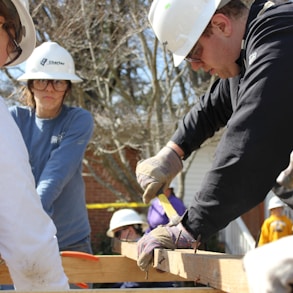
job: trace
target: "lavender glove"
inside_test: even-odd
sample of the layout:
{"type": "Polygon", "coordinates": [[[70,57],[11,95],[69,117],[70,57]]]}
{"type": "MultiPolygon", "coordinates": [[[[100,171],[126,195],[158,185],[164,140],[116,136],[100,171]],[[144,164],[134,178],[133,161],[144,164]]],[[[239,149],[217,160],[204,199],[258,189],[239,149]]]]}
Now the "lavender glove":
{"type": "Polygon", "coordinates": [[[149,233],[144,235],[137,243],[138,253],[137,265],[139,266],[142,271],[147,271],[149,267],[153,260],[154,250],[156,248],[167,248],[171,249],[180,248],[191,248],[193,243],[195,242],[194,238],[188,233],[181,223],[177,224],[179,225],[173,226],[166,225],[164,226],[160,225],[149,233]]]}
{"type": "Polygon", "coordinates": [[[165,190],[170,184],[173,178],[181,171],[183,167],[181,159],[178,155],[172,148],[168,147],[163,147],[156,156],[143,160],[139,161],[136,168],[136,174],[137,180],[140,185],[145,191],[143,195],[143,201],[148,204],[151,200],[151,199],[155,198],[158,193],[160,189],[165,190]]]}

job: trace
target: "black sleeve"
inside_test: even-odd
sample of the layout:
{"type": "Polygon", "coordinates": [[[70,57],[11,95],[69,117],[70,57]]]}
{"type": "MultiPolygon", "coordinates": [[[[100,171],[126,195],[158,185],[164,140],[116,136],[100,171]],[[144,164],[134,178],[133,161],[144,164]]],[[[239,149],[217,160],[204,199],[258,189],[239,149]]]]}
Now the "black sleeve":
{"type": "MultiPolygon", "coordinates": [[[[231,221],[261,202],[273,186],[278,175],[288,165],[290,153],[293,148],[293,81],[291,73],[293,66],[293,4],[291,3],[271,9],[261,17],[250,24],[250,29],[246,41],[246,55],[247,65],[245,74],[239,84],[237,102],[232,115],[227,124],[227,128],[221,139],[216,151],[215,158],[211,169],[206,175],[198,192],[194,198],[183,221],[186,228],[196,237],[200,233],[203,240],[208,238],[213,234],[226,226],[231,221]]],[[[210,126],[208,134],[212,134],[210,126]]],[[[200,140],[204,137],[200,134],[200,140]]]]}
{"type": "Polygon", "coordinates": [[[218,79],[212,86],[210,90],[203,96],[199,100],[185,117],[180,121],[177,129],[171,139],[174,142],[184,151],[184,160],[195,150],[198,149],[205,140],[214,135],[216,131],[225,126],[232,113],[232,105],[230,95],[231,88],[236,83],[238,87],[238,77],[233,79],[232,81],[218,79]]]}

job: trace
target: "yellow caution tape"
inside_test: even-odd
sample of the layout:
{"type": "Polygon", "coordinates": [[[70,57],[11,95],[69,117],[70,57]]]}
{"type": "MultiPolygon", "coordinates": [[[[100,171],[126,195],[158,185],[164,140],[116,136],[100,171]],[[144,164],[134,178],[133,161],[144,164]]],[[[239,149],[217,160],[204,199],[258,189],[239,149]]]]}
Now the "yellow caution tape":
{"type": "Polygon", "coordinates": [[[115,208],[132,208],[143,207],[147,207],[150,205],[148,204],[136,202],[118,202],[116,203],[100,203],[86,204],[87,209],[98,209],[115,208]]]}

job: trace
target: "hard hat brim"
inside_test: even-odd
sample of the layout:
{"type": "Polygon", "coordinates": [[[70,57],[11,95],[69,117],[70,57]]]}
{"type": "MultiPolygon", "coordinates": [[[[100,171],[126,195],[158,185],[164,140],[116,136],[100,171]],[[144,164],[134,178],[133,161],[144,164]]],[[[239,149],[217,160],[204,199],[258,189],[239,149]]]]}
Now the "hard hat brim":
{"type": "Polygon", "coordinates": [[[194,28],[190,32],[192,36],[192,42],[186,42],[186,45],[182,48],[173,53],[173,62],[175,67],[178,67],[189,53],[194,46],[196,44],[208,25],[212,17],[221,4],[221,0],[215,0],[214,2],[210,2],[206,3],[205,8],[206,9],[204,13],[199,14],[194,24],[193,23],[194,28]]]}
{"type": "Polygon", "coordinates": [[[78,83],[84,81],[76,75],[67,73],[55,73],[35,72],[34,73],[30,72],[29,73],[25,73],[18,78],[17,80],[22,81],[32,80],[39,79],[58,80],[69,80],[73,83],[78,83]]]}
{"type": "Polygon", "coordinates": [[[6,67],[9,67],[14,66],[19,64],[23,62],[30,56],[34,49],[36,45],[36,36],[35,27],[31,17],[28,11],[21,2],[22,1],[16,0],[11,0],[11,1],[14,5],[19,15],[22,26],[24,31],[24,35],[22,37],[20,44],[19,44],[22,50],[22,52],[20,56],[13,62],[6,67]]]}

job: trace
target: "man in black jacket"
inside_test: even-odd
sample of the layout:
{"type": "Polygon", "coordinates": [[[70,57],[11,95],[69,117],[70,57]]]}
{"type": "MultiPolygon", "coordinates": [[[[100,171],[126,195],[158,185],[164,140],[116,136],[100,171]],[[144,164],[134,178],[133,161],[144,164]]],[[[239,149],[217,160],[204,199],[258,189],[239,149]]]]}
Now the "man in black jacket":
{"type": "Polygon", "coordinates": [[[202,69],[209,73],[220,77],[209,90],[182,120],[167,145],[161,149],[157,155],[140,162],[136,168],[137,180],[145,191],[143,197],[144,201],[148,202],[157,195],[160,189],[164,189],[182,168],[182,161],[201,146],[203,142],[221,128],[227,127],[218,145],[212,167],[206,175],[186,214],[178,225],[159,227],[141,239],[138,244],[139,253],[138,264],[145,271],[151,262],[153,249],[157,247],[173,248],[178,247],[190,247],[194,241],[200,237],[204,241],[235,219],[261,202],[274,185],[277,177],[287,166],[290,153],[293,148],[293,137],[288,131],[293,122],[293,83],[289,74],[293,67],[293,3],[289,2],[278,4],[271,1],[256,0],[249,9],[239,0],[197,0],[170,0],[167,5],[165,1],[155,0],[148,15],[153,29],[160,42],[173,53],[175,66],[179,65],[184,59],[191,64],[193,70],[202,69]]]}

